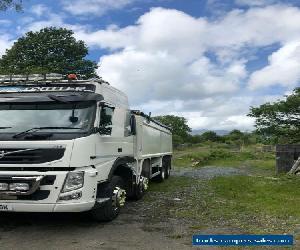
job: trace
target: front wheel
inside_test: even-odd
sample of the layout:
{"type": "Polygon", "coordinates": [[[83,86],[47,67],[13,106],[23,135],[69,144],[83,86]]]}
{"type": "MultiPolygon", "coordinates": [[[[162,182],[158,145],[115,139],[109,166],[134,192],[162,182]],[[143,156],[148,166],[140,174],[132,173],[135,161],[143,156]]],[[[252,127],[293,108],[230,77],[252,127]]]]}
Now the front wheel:
{"type": "Polygon", "coordinates": [[[91,211],[92,216],[95,220],[100,221],[110,221],[116,218],[120,212],[121,208],[125,205],[126,195],[124,180],[119,176],[113,176],[112,179],[107,188],[107,192],[109,200],[107,202],[103,207],[96,208],[91,211]]]}

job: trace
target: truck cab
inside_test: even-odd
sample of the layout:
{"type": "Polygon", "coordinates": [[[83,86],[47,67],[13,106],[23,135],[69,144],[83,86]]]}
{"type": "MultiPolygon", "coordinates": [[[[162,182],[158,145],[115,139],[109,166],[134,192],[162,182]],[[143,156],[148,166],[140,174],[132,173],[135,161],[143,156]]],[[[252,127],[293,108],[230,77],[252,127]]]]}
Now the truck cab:
{"type": "Polygon", "coordinates": [[[0,211],[23,212],[75,212],[90,211],[94,218],[98,220],[112,220],[117,216],[121,208],[129,197],[140,199],[148,187],[148,180],[155,177],[163,180],[168,176],[171,166],[172,143],[170,130],[141,113],[129,109],[127,96],[101,79],[81,80],[69,80],[53,79],[49,80],[44,76],[37,80],[39,76],[35,75],[35,80],[30,80],[28,76],[24,79],[13,82],[11,78],[3,77],[0,87],[0,211]],[[147,148],[152,143],[148,151],[143,154],[143,149],[147,148]],[[151,126],[148,130],[145,125],[151,126]]]}

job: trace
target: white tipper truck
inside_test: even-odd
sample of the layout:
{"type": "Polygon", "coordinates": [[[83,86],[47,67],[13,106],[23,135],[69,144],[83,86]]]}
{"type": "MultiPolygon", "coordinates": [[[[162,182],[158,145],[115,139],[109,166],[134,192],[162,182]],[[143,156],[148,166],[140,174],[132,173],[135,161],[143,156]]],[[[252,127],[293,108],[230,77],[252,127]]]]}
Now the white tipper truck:
{"type": "Polygon", "coordinates": [[[128,198],[140,199],[148,187],[149,180],[155,178],[162,181],[170,176],[172,152],[172,135],[169,128],[139,111],[133,111],[129,109],[127,96],[101,79],[78,80],[72,75],[70,79],[64,80],[57,73],[48,75],[6,76],[0,76],[0,212],[77,212],[88,211],[98,221],[109,221],[115,218],[128,198]]]}

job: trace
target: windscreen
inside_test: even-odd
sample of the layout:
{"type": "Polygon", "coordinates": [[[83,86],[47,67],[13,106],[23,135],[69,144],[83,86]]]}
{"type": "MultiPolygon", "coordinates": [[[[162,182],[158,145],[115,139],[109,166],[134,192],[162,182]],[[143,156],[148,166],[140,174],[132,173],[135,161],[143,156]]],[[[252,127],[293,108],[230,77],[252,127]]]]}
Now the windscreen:
{"type": "Polygon", "coordinates": [[[65,132],[70,133],[74,132],[87,131],[92,127],[95,115],[96,104],[89,102],[80,102],[82,103],[70,104],[58,103],[24,104],[9,104],[11,105],[0,104],[0,133],[16,133],[35,128],[42,128],[49,127],[41,131],[43,132],[48,131],[53,133],[56,132],[65,132]]]}

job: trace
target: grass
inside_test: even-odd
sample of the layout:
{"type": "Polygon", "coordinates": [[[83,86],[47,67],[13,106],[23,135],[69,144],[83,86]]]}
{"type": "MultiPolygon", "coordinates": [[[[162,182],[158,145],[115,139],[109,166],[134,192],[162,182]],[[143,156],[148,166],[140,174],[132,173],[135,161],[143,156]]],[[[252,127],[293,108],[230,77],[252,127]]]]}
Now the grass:
{"type": "Polygon", "coordinates": [[[239,176],[221,177],[210,180],[209,184],[213,189],[215,195],[220,198],[226,200],[226,204],[230,205],[224,211],[228,210],[226,214],[230,214],[230,211],[234,211],[241,214],[245,212],[248,213],[254,212],[266,214],[277,217],[278,218],[287,219],[291,216],[300,218],[300,211],[295,204],[300,204],[299,188],[300,180],[297,178],[288,178],[284,177],[271,179],[261,177],[239,176]]]}
{"type": "Polygon", "coordinates": [[[179,190],[179,189],[183,189],[189,187],[194,183],[193,179],[186,177],[173,177],[163,182],[157,183],[157,182],[152,185],[150,185],[148,191],[151,192],[164,192],[162,193],[175,192],[179,190]]]}
{"type": "Polygon", "coordinates": [[[275,163],[275,158],[273,153],[267,153],[256,151],[254,146],[244,148],[242,152],[237,151],[233,151],[228,145],[220,144],[215,144],[212,146],[206,146],[202,145],[197,147],[193,147],[187,148],[183,150],[179,150],[175,151],[173,165],[179,168],[184,168],[189,167],[196,168],[209,165],[214,166],[229,167],[239,167],[244,166],[252,168],[255,168],[266,171],[270,170],[274,171],[275,163]]]}

